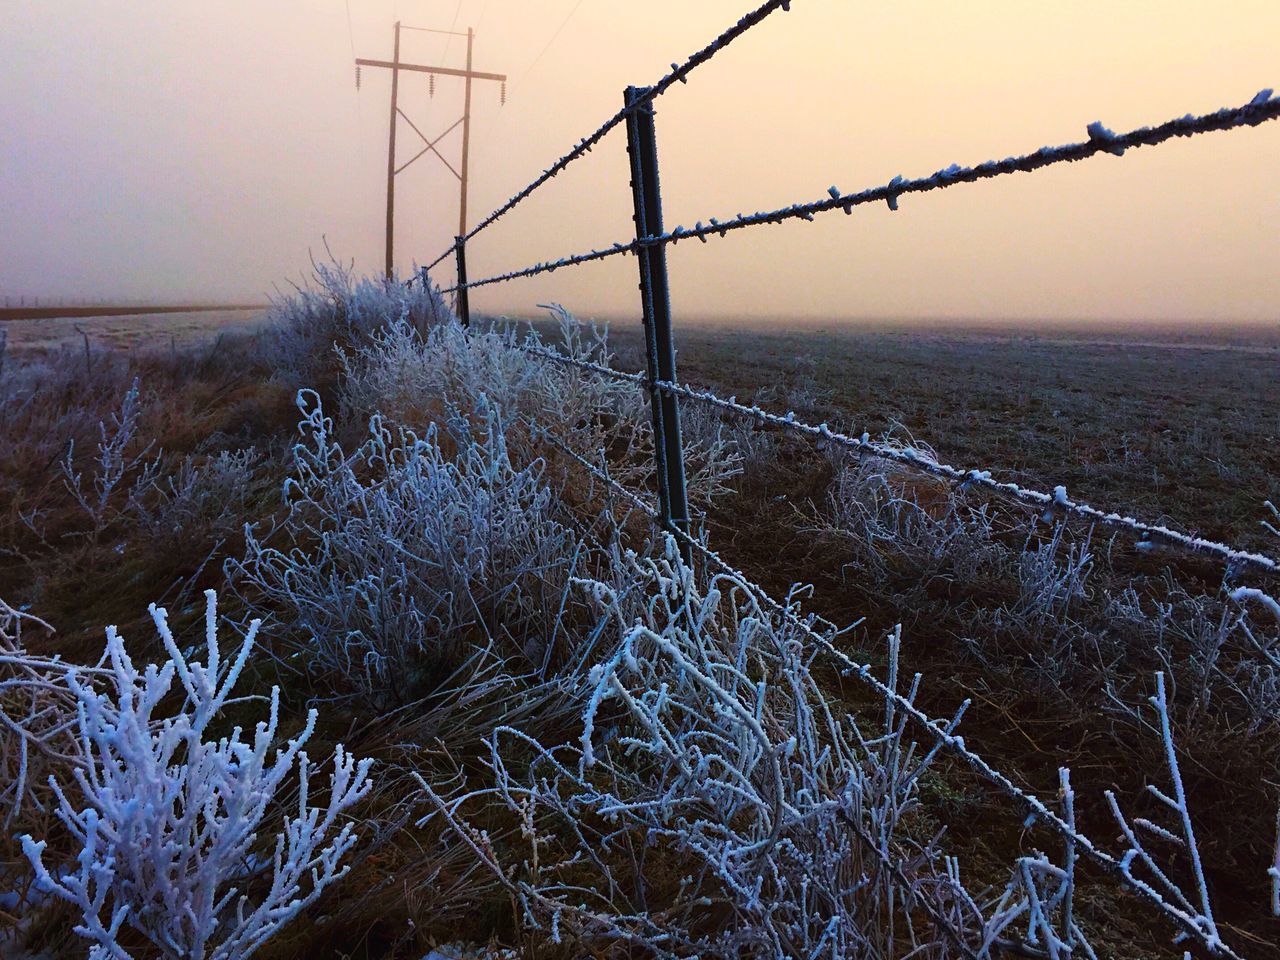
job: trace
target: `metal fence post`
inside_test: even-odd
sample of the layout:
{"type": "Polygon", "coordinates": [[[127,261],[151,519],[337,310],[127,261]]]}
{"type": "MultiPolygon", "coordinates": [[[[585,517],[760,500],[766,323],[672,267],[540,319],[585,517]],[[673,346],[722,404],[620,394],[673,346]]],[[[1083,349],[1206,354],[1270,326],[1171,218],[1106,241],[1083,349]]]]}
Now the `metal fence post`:
{"type": "MultiPolygon", "coordinates": [[[[676,396],[656,386],[656,381],[677,382],[665,246],[640,246],[638,256],[646,347],[647,378],[652,411],[660,512],[664,528],[689,535],[690,525],[679,413],[676,396]]],[[[652,100],[637,106],[636,101],[647,89],[628,87],[623,95],[628,109],[627,124],[636,235],[638,240],[664,233],[652,100]]],[[[693,556],[688,542],[677,537],[681,556],[690,564],[693,556]]]]}
{"type": "Polygon", "coordinates": [[[455,241],[455,247],[457,267],[457,311],[459,319],[463,327],[468,327],[470,320],[465,249],[465,236],[458,235],[455,241]]]}

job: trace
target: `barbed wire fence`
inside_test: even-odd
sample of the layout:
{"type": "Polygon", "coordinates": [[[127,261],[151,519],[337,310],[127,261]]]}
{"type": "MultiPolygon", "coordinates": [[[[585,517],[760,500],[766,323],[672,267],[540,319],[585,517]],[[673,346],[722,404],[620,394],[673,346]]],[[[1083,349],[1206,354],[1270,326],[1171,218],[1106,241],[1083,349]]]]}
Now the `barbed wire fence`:
{"type": "MultiPolygon", "coordinates": [[[[1074,857],[1078,855],[1146,904],[1175,928],[1179,944],[1191,943],[1211,956],[1240,960],[1242,955],[1224,941],[1214,923],[1202,877],[1189,897],[1158,871],[1131,837],[1124,855],[1114,856],[1038,797],[969,748],[954,730],[969,701],[965,701],[951,721],[937,720],[834,644],[790,603],[779,602],[690,530],[678,401],[693,403],[887,461],[947,481],[961,491],[976,490],[1016,501],[1056,517],[1075,517],[1136,537],[1138,549],[1173,549],[1223,564],[1227,581],[1246,573],[1280,574],[1280,560],[1073,500],[1062,485],[1050,493],[995,479],[990,470],[957,468],[917,449],[893,446],[798,419],[792,411],[782,415],[682,384],[677,377],[665,250],[682,240],[724,238],[729,232],[839,211],[851,216],[857,207],[881,202],[898,211],[901,198],[1017,173],[1031,173],[1056,165],[1163,144],[1174,139],[1255,126],[1280,118],[1280,98],[1267,88],[1242,105],[1115,134],[1097,121],[1086,125],[1087,139],[966,167],[953,164],[921,178],[895,177],[887,183],[847,194],[832,185],[821,198],[772,210],[664,229],[654,119],[655,100],[772,14],[790,9],[790,0],[768,0],[650,86],[627,88],[623,107],[422,269],[416,279],[429,284],[428,273],[453,255],[459,279],[441,292],[454,294],[462,324],[471,322],[467,291],[627,254],[638,257],[646,369],[631,373],[528,343],[522,349],[544,360],[632,384],[647,393],[653,420],[657,503],[653,503],[609,477],[606,465],[591,463],[542,430],[536,434],[556,446],[673,536],[687,562],[695,556],[744,583],[767,607],[796,626],[853,677],[908,716],[927,736],[1021,809],[1028,822],[1054,832],[1074,857]],[[466,244],[587,153],[618,126],[626,126],[636,235],[608,246],[472,280],[466,274],[466,244]],[[1154,871],[1152,881],[1139,877],[1134,867],[1145,862],[1154,871]]],[[[1051,955],[1022,942],[1010,948],[1032,955],[1051,955]]],[[[1178,775],[1170,744],[1171,773],[1178,775]]]]}

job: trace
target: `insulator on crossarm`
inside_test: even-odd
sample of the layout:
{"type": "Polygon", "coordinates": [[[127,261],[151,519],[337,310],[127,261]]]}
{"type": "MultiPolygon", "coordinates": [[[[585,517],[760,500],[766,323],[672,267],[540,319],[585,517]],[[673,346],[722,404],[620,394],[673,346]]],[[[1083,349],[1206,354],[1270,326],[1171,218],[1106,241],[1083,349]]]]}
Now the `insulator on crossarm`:
{"type": "Polygon", "coordinates": [[[355,69],[355,82],[357,91],[360,91],[362,83],[362,70],[360,65],[357,65],[355,69]]]}
{"type": "Polygon", "coordinates": [[[507,86],[505,81],[502,81],[500,87],[500,105],[505,106],[507,98],[507,86]]]}
{"type": "Polygon", "coordinates": [[[429,76],[429,96],[433,98],[435,93],[436,79],[436,75],[432,72],[429,76]]]}

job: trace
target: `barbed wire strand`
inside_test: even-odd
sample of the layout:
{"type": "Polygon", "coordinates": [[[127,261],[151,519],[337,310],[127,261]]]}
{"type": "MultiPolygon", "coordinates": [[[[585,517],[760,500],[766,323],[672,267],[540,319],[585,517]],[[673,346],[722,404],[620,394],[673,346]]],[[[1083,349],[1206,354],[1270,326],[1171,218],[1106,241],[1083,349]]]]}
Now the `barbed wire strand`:
{"type": "Polygon", "coordinates": [[[900,196],[927,192],[1020,172],[1031,173],[1052,165],[1077,162],[1103,153],[1120,156],[1127,150],[1162,144],[1172,139],[1251,126],[1280,118],[1280,98],[1266,88],[1244,105],[1198,116],[1188,115],[1151,127],[1143,127],[1117,135],[1096,121],[1086,127],[1090,139],[1057,147],[1044,147],[1031,153],[964,167],[954,164],[925,177],[910,179],[895,177],[886,184],[843,195],[837,187],[831,186],[825,199],[747,215],[740,214],[729,220],[698,221],[692,229],[678,226],[669,232],[547,262],[467,283],[468,289],[536,275],[566,267],[693,238],[706,242],[712,235],[722,237],[731,231],[795,219],[813,220],[817,214],[840,210],[851,215],[854,207],[882,202],[897,211],[900,196]]]}
{"type": "MultiPolygon", "coordinates": [[[[731,43],[777,10],[788,11],[792,0],[768,0],[722,33],[716,39],[681,63],[673,63],[671,71],[652,86],[639,92],[637,99],[608,119],[595,131],[582,140],[529,184],[514,195],[464,235],[464,240],[469,240],[495,222],[575,161],[586,154],[611,131],[625,121],[630,112],[652,102],[677,82],[685,83],[690,73],[700,65],[707,62],[731,43]]],[[[452,246],[424,269],[431,270],[454,252],[452,246]]]]}
{"type": "MultiPolygon", "coordinates": [[[[698,403],[714,407],[883,459],[889,460],[958,484],[963,489],[974,487],[1012,498],[1055,514],[1072,514],[1104,526],[1148,538],[1138,544],[1158,542],[1222,561],[1234,568],[1257,568],[1272,573],[1280,572],[1280,561],[1262,554],[1240,550],[1219,542],[1202,538],[1161,525],[1150,524],[1115,512],[1108,512],[1068,498],[1065,486],[1058,486],[1052,494],[993,479],[989,470],[966,470],[939,461],[911,448],[900,448],[872,441],[866,432],[858,438],[832,429],[825,423],[814,425],[798,419],[792,411],[784,416],[768,412],[757,405],[743,405],[734,396],[726,399],[708,391],[701,391],[667,381],[655,381],[653,387],[698,403]]],[[[527,344],[522,348],[531,353],[618,380],[648,387],[648,379],[643,373],[627,373],[599,364],[566,356],[556,351],[527,344]]]]}
{"type": "MultiPolygon", "coordinates": [[[[1016,785],[1010,777],[993,767],[982,757],[968,748],[963,737],[954,733],[955,721],[945,722],[931,717],[910,700],[872,674],[870,663],[860,663],[838,648],[796,613],[794,607],[777,601],[763,588],[698,539],[675,528],[664,528],[676,538],[686,543],[715,567],[739,581],[765,605],[795,626],[843,665],[843,672],[859,680],[905,713],[943,749],[960,759],[983,779],[1030,811],[1030,820],[1041,823],[1078,848],[1088,859],[1150,905],[1213,955],[1234,960],[1244,960],[1227,943],[1204,929],[1198,918],[1165,900],[1152,886],[1133,874],[1128,858],[1121,860],[1108,853],[1060,817],[1036,795],[1016,785]]],[[[588,470],[598,479],[656,520],[662,520],[657,509],[561,442],[545,433],[546,438],[588,470]]],[[[971,701],[965,699],[956,715],[962,714],[971,701]]]]}

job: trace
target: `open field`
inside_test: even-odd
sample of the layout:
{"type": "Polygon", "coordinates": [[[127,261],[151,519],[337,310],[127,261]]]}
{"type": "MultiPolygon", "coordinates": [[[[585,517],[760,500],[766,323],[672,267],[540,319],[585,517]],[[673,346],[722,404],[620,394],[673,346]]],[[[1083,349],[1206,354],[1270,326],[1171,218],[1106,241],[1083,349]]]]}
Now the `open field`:
{"type": "Polygon", "coordinates": [[[240,310],[206,310],[190,312],[79,316],[59,316],[6,320],[0,322],[0,335],[6,336],[9,351],[50,351],[69,344],[81,346],[87,338],[91,346],[113,350],[164,349],[200,344],[221,333],[244,333],[261,323],[262,309],[251,308],[240,310]]]}
{"type": "MultiPolygon", "coordinates": [[[[743,399],[761,397],[771,409],[787,406],[811,422],[827,421],[851,434],[891,435],[927,444],[943,461],[965,468],[991,469],[999,477],[1044,490],[1064,483],[1074,498],[1254,549],[1267,545],[1267,535],[1260,525],[1262,500],[1280,500],[1280,333],[1275,326],[1085,326],[891,323],[740,325],[684,323],[677,332],[681,380],[743,399]]],[[[623,369],[644,368],[638,323],[615,322],[610,330],[623,369]]]]}
{"type": "MultiPolygon", "coordinates": [[[[14,334],[0,378],[0,599],[55,629],[28,622],[21,639],[29,655],[96,663],[104,624],[117,624],[138,663],[204,655],[160,646],[146,604],[163,603],[178,637],[199,635],[206,589],[218,591],[225,657],[254,617],[264,621],[238,695],[281,691],[281,738],[297,734],[308,706],[322,714],[307,749],[327,772],[337,743],[374,762],[368,792],[339,797],[314,775],[311,803],[337,803],[359,840],[346,855],[353,869],[279,932],[261,956],[419,957],[439,943],[497,944],[530,957],[771,955],[770,937],[839,934],[839,956],[999,956],[1032,946],[998,907],[1031,902],[1017,869],[1062,859],[1062,844],[951,753],[936,755],[826,648],[881,677],[923,675],[914,703],[940,718],[971,702],[960,728],[967,746],[1057,808],[1060,766],[1070,767],[1078,828],[1117,856],[1125,849],[1103,793],[1113,789],[1125,813],[1165,825],[1150,843],[1163,876],[1198,904],[1194,871],[1148,784],[1170,789],[1165,749],[1149,702],[1156,670],[1168,681],[1168,717],[1217,925],[1243,957],[1279,957],[1267,883],[1280,791],[1280,632],[1262,607],[1229,598],[1220,565],[1158,551],[860,458],[682,404],[695,525],[715,550],[778,598],[800,583],[822,647],[759,604],[744,581],[677,564],[644,518],[582,468],[596,461],[641,498],[653,496],[649,416],[643,391],[561,371],[480,323],[466,336],[431,295],[327,276],[324,289],[281,306],[273,317],[103,321],[84,341],[73,325],[14,334]]],[[[785,329],[686,324],[677,329],[681,380],[809,420],[931,449],[942,460],[993,474],[1276,555],[1263,500],[1280,500],[1280,397],[1273,330],[1038,330],[883,323],[785,329]]],[[[1170,926],[1087,861],[1080,863],[1070,913],[1059,898],[1047,909],[1106,957],[1178,956],[1170,926]]],[[[30,856],[7,837],[0,854],[0,942],[61,958],[84,948],[68,931],[80,909],[29,887],[30,856]]],[[[48,839],[45,862],[69,867],[77,850],[38,774],[64,775],[76,748],[46,731],[32,777],[15,829],[48,839]]],[[[537,323],[547,342],[596,360],[607,357],[581,328],[537,323]]],[[[615,368],[643,368],[639,331],[619,322],[608,338],[615,368]]],[[[48,661],[26,661],[43,680],[41,722],[67,708],[67,693],[48,661]]],[[[223,736],[262,717],[240,700],[211,729],[223,736]]],[[[263,873],[231,868],[255,896],[267,896],[263,873]]],[[[136,950],[150,937],[145,922],[126,933],[136,950]]],[[[291,787],[262,814],[285,816],[291,787]]],[[[1277,594],[1266,577],[1229,581],[1277,594]]],[[[251,857],[275,835],[266,823],[251,857]]],[[[18,769],[8,740],[0,760],[18,769]]]]}

